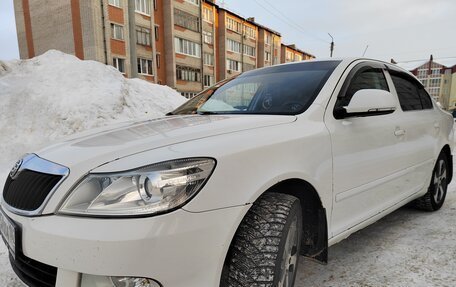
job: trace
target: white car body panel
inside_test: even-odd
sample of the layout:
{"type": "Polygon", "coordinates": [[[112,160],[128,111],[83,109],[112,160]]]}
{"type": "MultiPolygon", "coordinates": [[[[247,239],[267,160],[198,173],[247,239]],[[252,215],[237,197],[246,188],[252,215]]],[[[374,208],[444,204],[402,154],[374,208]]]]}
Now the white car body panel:
{"type": "Polygon", "coordinates": [[[96,275],[120,275],[151,277],[159,281],[165,286],[185,287],[192,286],[215,286],[219,284],[222,265],[213,262],[223,262],[231,240],[232,226],[238,225],[250,206],[242,206],[201,213],[192,213],[180,210],[167,214],[154,217],[131,219],[101,219],[60,216],[47,216],[35,218],[26,218],[7,212],[7,215],[22,226],[23,234],[23,252],[26,256],[53,266],[58,266],[60,270],[96,275]]]}
{"type": "Polygon", "coordinates": [[[426,192],[436,158],[446,144],[453,150],[453,119],[434,104],[433,110],[414,112],[402,112],[391,78],[386,78],[397,101],[397,109],[392,114],[336,120],[333,115],[333,108],[338,94],[350,70],[364,59],[348,59],[341,62],[331,75],[313,103],[305,112],[296,116],[256,115],[227,115],[175,116],[143,122],[122,124],[114,129],[101,130],[62,142],[38,152],[39,157],[71,168],[69,176],[58,188],[46,206],[41,217],[26,217],[15,214],[4,208],[7,215],[21,226],[23,231],[23,251],[25,255],[41,262],[58,267],[58,286],[78,286],[78,273],[109,276],[137,276],[154,278],[165,286],[184,287],[218,286],[225,257],[231,241],[240,223],[252,204],[262,194],[276,184],[287,179],[298,179],[308,182],[317,192],[326,213],[329,245],[334,244],[426,192]],[[216,159],[217,165],[212,175],[199,193],[180,209],[161,215],[141,218],[119,219],[91,218],[57,215],[59,208],[73,187],[88,173],[109,173],[130,170],[164,161],[190,157],[207,157],[216,159]]]}
{"type": "MultiPolygon", "coordinates": [[[[183,143],[213,136],[231,134],[233,132],[289,123],[297,119],[293,116],[250,116],[246,117],[236,116],[225,116],[216,115],[207,117],[191,116],[182,116],[165,118],[131,124],[124,127],[88,135],[52,146],[36,153],[41,157],[53,162],[60,162],[63,166],[71,167],[69,177],[58,189],[45,208],[43,214],[54,213],[75,182],[92,170],[111,161],[150,150],[166,147],[165,151],[171,146],[178,143],[183,143]]],[[[181,157],[177,153],[174,157],[169,153],[162,151],[153,155],[148,155],[143,165],[138,162],[132,162],[131,168],[135,168],[153,163],[181,157]]],[[[194,149],[192,157],[197,156],[194,149]]],[[[201,152],[200,156],[205,155],[201,152]]]]}

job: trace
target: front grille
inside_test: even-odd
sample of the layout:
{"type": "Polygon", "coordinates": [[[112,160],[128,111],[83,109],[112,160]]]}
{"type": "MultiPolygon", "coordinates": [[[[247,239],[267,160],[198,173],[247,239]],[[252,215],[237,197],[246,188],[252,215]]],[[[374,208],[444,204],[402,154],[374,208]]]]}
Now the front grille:
{"type": "Polygon", "coordinates": [[[18,178],[12,179],[9,175],[8,177],[3,192],[3,198],[8,205],[17,209],[31,211],[38,209],[52,190],[62,178],[62,175],[55,175],[42,173],[30,170],[22,170],[17,177],[18,178]]]}
{"type": "Polygon", "coordinates": [[[17,253],[15,258],[10,254],[9,258],[12,267],[15,272],[22,281],[31,287],[54,287],[56,283],[57,268],[34,260],[25,256],[25,255],[21,253],[17,253]]]}

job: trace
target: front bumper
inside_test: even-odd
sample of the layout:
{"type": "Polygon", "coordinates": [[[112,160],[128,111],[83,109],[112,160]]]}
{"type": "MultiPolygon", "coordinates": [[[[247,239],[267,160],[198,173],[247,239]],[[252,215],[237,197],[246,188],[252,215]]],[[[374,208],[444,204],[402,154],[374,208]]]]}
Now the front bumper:
{"type": "Polygon", "coordinates": [[[7,215],[21,227],[22,252],[26,257],[58,268],[56,286],[75,287],[80,285],[80,273],[95,275],[143,277],[152,278],[158,281],[165,287],[187,287],[218,286],[223,263],[232,238],[240,221],[250,206],[240,206],[199,213],[192,213],[181,209],[168,214],[146,218],[110,219],[85,218],[56,215],[36,217],[24,217],[5,211],[7,215]]]}

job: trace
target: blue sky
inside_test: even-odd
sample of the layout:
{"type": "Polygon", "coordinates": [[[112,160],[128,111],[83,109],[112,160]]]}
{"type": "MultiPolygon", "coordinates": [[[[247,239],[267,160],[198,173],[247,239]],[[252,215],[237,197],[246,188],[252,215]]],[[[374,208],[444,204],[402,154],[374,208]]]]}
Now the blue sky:
{"type": "MultiPolygon", "coordinates": [[[[456,26],[456,0],[337,0],[222,0],[217,3],[245,17],[255,16],[257,22],[283,33],[283,43],[291,44],[295,43],[300,48],[320,57],[328,57],[330,38],[327,33],[331,33],[335,39],[335,48],[334,55],[338,57],[361,56],[368,45],[366,57],[376,58],[386,60],[393,58],[398,61],[421,59],[426,59],[433,53],[434,58],[451,57],[456,57],[456,38],[454,30],[456,26]]],[[[0,0],[0,59],[7,60],[19,57],[12,0],[0,0]]]]}

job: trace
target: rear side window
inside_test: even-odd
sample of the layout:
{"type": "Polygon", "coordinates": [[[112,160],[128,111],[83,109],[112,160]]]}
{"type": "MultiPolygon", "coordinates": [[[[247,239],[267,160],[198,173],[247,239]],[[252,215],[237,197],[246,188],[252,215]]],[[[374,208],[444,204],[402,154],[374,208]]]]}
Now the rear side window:
{"type": "Polygon", "coordinates": [[[422,103],[423,109],[432,109],[433,107],[432,101],[429,95],[424,88],[420,86],[418,89],[420,97],[422,103]]]}
{"type": "Polygon", "coordinates": [[[367,89],[377,89],[382,90],[389,91],[385,76],[382,70],[378,68],[366,67],[361,69],[354,75],[349,84],[344,94],[337,100],[336,107],[340,107],[347,106],[355,93],[360,90],[367,89]]]}
{"type": "Polygon", "coordinates": [[[432,102],[429,96],[423,87],[422,87],[405,75],[392,73],[391,76],[397,92],[399,99],[400,104],[403,111],[407,111],[427,109],[432,109],[432,102]]]}

